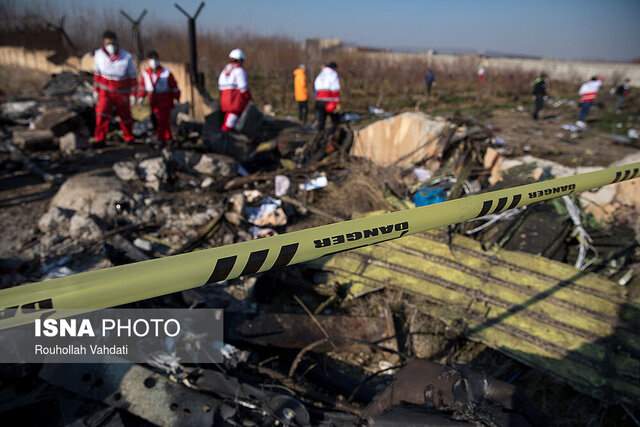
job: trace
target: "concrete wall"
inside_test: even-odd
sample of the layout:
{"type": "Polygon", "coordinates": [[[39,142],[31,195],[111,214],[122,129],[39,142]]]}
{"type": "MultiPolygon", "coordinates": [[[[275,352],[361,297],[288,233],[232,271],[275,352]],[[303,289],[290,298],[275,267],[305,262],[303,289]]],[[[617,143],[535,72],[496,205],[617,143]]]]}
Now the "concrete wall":
{"type": "Polygon", "coordinates": [[[616,78],[627,77],[631,79],[631,85],[640,86],[640,64],[604,62],[570,61],[547,59],[492,58],[485,58],[475,55],[463,55],[424,53],[369,52],[359,52],[355,54],[364,55],[369,58],[396,63],[406,60],[419,60],[429,62],[436,65],[454,66],[463,64],[476,66],[482,64],[490,74],[491,69],[500,70],[520,69],[524,71],[538,72],[545,71],[554,79],[571,81],[578,80],[586,80],[595,75],[601,76],[610,81],[616,78]]]}
{"type": "MultiPolygon", "coordinates": [[[[82,57],[69,57],[64,64],[58,65],[46,60],[54,51],[32,50],[19,47],[4,46],[0,46],[0,65],[13,66],[41,71],[50,74],[59,73],[65,71],[70,71],[77,72],[82,71],[93,72],[93,55],[87,54],[82,57]]],[[[187,102],[194,106],[194,115],[196,119],[201,120],[210,110],[198,92],[192,85],[186,64],[181,63],[163,62],[163,65],[167,67],[173,74],[181,91],[181,95],[180,102],[187,102]]]]}
{"type": "Polygon", "coordinates": [[[489,58],[487,61],[487,68],[501,69],[518,68],[528,71],[545,71],[553,78],[563,80],[586,80],[595,75],[606,78],[604,82],[626,77],[631,79],[631,83],[635,86],[640,85],[640,64],[597,62],[565,61],[546,59],[537,60],[533,59],[489,58]]]}

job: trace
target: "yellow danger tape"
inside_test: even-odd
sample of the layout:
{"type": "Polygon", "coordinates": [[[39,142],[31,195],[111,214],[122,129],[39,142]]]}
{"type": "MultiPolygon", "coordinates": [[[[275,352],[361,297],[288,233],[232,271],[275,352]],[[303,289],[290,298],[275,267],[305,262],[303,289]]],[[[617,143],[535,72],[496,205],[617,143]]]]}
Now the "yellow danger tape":
{"type": "Polygon", "coordinates": [[[22,285],[0,291],[0,329],[26,323],[43,315],[50,315],[58,309],[74,309],[79,313],[121,305],[205,285],[300,263],[373,244],[499,212],[639,177],[640,162],[589,173],[549,180],[470,196],[433,205],[321,226],[266,238],[131,264],[76,274],[71,276],[22,285]]]}

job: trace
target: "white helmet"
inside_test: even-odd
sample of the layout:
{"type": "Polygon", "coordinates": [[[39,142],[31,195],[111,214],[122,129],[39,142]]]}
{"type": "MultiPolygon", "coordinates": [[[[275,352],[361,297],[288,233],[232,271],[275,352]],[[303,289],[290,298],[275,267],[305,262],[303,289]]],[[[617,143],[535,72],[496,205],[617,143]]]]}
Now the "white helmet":
{"type": "Polygon", "coordinates": [[[245,60],[245,56],[244,52],[240,49],[236,48],[237,49],[233,49],[229,54],[229,58],[240,61],[245,60]]]}

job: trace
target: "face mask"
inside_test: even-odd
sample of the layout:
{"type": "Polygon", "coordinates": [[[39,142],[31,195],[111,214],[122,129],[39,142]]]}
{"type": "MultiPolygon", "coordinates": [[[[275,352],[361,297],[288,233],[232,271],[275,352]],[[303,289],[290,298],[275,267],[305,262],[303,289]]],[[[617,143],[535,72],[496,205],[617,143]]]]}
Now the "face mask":
{"type": "Polygon", "coordinates": [[[113,55],[116,53],[117,49],[115,45],[113,44],[108,44],[105,46],[105,50],[111,55],[113,55]]]}
{"type": "Polygon", "coordinates": [[[149,65],[152,69],[156,69],[158,67],[159,63],[158,61],[154,59],[150,59],[149,61],[149,65]]]}

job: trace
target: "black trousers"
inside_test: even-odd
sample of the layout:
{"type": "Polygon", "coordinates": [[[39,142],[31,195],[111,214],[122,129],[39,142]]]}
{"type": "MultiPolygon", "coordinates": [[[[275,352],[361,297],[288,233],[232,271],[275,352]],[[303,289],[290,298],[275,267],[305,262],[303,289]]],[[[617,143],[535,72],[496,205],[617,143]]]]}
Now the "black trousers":
{"type": "Polygon", "coordinates": [[[543,109],[544,105],[544,97],[542,96],[536,96],[535,99],[534,103],[533,118],[534,120],[538,120],[539,116],[539,112],[543,109]]]}
{"type": "Polygon", "coordinates": [[[306,124],[308,115],[308,101],[299,101],[297,102],[298,108],[298,117],[300,121],[304,124],[306,124]]]}
{"type": "Polygon", "coordinates": [[[326,103],[322,101],[316,101],[316,105],[315,105],[318,124],[318,130],[324,130],[326,123],[326,119],[328,115],[331,119],[332,125],[331,130],[335,130],[338,126],[340,117],[338,113],[327,113],[325,107],[326,103]]]}

